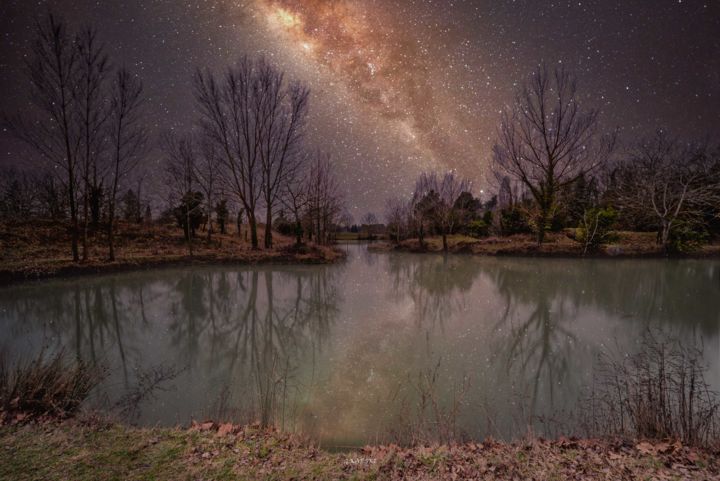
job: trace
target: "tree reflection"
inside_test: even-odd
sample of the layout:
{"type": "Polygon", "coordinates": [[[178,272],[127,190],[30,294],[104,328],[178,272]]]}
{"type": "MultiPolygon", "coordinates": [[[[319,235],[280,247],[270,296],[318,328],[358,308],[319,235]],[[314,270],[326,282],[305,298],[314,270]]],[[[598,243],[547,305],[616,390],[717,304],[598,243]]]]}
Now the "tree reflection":
{"type": "Polygon", "coordinates": [[[109,363],[112,377],[104,385],[109,398],[118,397],[131,388],[143,372],[161,364],[170,364],[183,373],[175,382],[195,384],[184,387],[183,395],[195,396],[195,404],[186,407],[198,415],[208,407],[205,403],[225,385],[232,395],[225,415],[234,415],[271,425],[284,410],[284,402],[295,387],[293,376],[306,357],[313,359],[324,343],[337,316],[340,293],[336,279],[337,270],[330,267],[299,267],[285,270],[259,268],[236,271],[203,269],[166,271],[165,276],[145,274],[95,278],[85,282],[71,281],[58,282],[50,288],[26,288],[14,299],[0,298],[0,302],[11,311],[3,326],[27,338],[27,345],[14,344],[15,354],[44,348],[70,350],[79,358],[109,363]]]}
{"type": "Polygon", "coordinates": [[[497,345],[501,354],[500,358],[505,360],[508,378],[518,380],[519,374],[529,382],[529,388],[515,395],[528,396],[530,414],[537,414],[539,397],[546,393],[548,406],[552,409],[555,404],[555,390],[569,382],[572,374],[568,367],[578,338],[572,328],[572,321],[577,315],[577,298],[570,298],[562,292],[565,284],[563,277],[552,271],[551,266],[539,270],[523,263],[510,261],[499,268],[486,269],[504,301],[504,309],[493,328],[495,332],[508,332],[497,345]]]}
{"type": "Polygon", "coordinates": [[[398,297],[408,296],[412,299],[417,315],[418,324],[424,326],[438,326],[442,328],[445,321],[451,318],[456,311],[462,309],[465,303],[464,295],[471,289],[477,276],[481,273],[480,266],[477,262],[467,262],[465,256],[419,256],[392,255],[386,256],[388,271],[391,278],[391,295],[398,297]]]}

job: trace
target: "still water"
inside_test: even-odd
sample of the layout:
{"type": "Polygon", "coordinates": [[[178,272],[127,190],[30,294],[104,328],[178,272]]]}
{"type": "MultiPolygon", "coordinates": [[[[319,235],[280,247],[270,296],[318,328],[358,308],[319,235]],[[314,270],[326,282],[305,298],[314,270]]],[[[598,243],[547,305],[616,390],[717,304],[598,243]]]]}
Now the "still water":
{"type": "Polygon", "coordinates": [[[599,353],[609,351],[621,355],[635,351],[643,331],[649,326],[703,348],[710,386],[720,388],[720,260],[618,260],[490,258],[369,252],[364,245],[346,245],[348,261],[330,266],[191,267],[39,282],[0,288],[0,347],[10,359],[28,359],[40,350],[58,351],[103,363],[110,371],[91,402],[142,425],[187,425],[192,418],[248,422],[259,420],[316,437],[324,445],[346,446],[378,441],[404,441],[414,431],[422,430],[473,438],[521,436],[529,429],[549,435],[578,404],[592,383],[599,353]]]}

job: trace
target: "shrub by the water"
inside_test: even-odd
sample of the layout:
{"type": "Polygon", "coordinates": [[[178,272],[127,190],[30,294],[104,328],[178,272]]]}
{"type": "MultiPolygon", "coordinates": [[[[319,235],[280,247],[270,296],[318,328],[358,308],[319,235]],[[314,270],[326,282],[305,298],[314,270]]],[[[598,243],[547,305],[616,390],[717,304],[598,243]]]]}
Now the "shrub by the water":
{"type": "Polygon", "coordinates": [[[668,247],[668,251],[676,253],[684,253],[694,251],[698,249],[704,244],[708,242],[709,236],[704,228],[683,222],[674,227],[670,233],[668,247]]]}
{"type": "Polygon", "coordinates": [[[487,237],[490,233],[490,225],[483,220],[475,220],[468,223],[467,228],[467,233],[472,237],[479,238],[483,237],[487,237]]]}
{"type": "Polygon", "coordinates": [[[589,419],[587,426],[590,435],[617,435],[635,438],[658,439],[676,439],[687,445],[710,446],[720,446],[720,401],[716,393],[711,390],[704,377],[708,368],[702,363],[702,352],[697,348],[685,346],[679,341],[649,330],[642,336],[639,353],[632,355],[620,354],[613,356],[605,353],[601,359],[599,372],[585,412],[589,419]]]}
{"type": "Polygon", "coordinates": [[[613,240],[611,229],[617,219],[617,211],[611,207],[603,208],[598,207],[589,209],[585,211],[575,235],[576,240],[585,246],[585,252],[597,250],[601,245],[613,240]]]}
{"type": "Polygon", "coordinates": [[[31,362],[9,365],[5,358],[0,359],[0,422],[17,422],[39,417],[52,418],[66,418],[75,414],[93,389],[103,379],[102,369],[80,360],[69,361],[62,352],[49,356],[42,352],[31,362]]]}

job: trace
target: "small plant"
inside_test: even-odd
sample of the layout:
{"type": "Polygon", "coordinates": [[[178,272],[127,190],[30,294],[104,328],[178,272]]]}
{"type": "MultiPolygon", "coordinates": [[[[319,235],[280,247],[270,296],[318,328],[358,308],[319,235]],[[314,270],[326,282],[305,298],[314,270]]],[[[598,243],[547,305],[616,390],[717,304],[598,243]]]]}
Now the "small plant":
{"type": "Polygon", "coordinates": [[[688,223],[685,222],[677,224],[671,231],[668,241],[668,251],[675,253],[683,253],[695,251],[700,248],[703,244],[707,243],[709,237],[704,228],[694,226],[688,223]]]}
{"type": "Polygon", "coordinates": [[[584,245],[584,254],[590,251],[596,251],[603,244],[612,241],[612,236],[611,229],[617,218],[617,212],[611,207],[602,208],[600,207],[596,207],[585,210],[575,235],[575,239],[584,245]]]}
{"type": "Polygon", "coordinates": [[[702,351],[696,348],[688,348],[678,341],[654,333],[649,329],[642,337],[639,353],[630,356],[624,355],[612,356],[605,353],[600,360],[600,367],[594,388],[585,411],[590,419],[586,427],[590,435],[615,435],[653,439],[677,439],[688,445],[711,446],[720,441],[720,402],[716,393],[711,391],[704,377],[707,367],[702,364],[702,351]]]}
{"type": "Polygon", "coordinates": [[[425,369],[418,373],[417,380],[409,379],[409,383],[413,388],[416,398],[412,400],[406,398],[401,401],[402,411],[398,424],[402,428],[392,432],[395,441],[412,445],[428,443],[449,443],[459,441],[465,437],[458,422],[460,411],[464,404],[470,385],[469,376],[463,376],[461,383],[452,388],[452,398],[449,403],[442,400],[439,383],[440,379],[440,366],[441,362],[439,358],[434,367],[425,369]]]}
{"type": "Polygon", "coordinates": [[[490,225],[483,220],[475,220],[468,223],[467,228],[468,235],[475,238],[487,237],[490,232],[490,225]]]}
{"type": "Polygon", "coordinates": [[[81,404],[105,376],[102,370],[81,360],[68,361],[62,352],[48,357],[42,351],[35,359],[26,364],[18,363],[10,367],[5,359],[0,360],[0,422],[17,422],[39,417],[52,418],[65,418],[70,417],[77,412],[81,404]]]}
{"type": "Polygon", "coordinates": [[[523,208],[518,205],[513,205],[503,210],[500,215],[500,224],[503,235],[511,235],[523,233],[528,233],[532,232],[532,227],[528,219],[528,214],[523,208]]]}

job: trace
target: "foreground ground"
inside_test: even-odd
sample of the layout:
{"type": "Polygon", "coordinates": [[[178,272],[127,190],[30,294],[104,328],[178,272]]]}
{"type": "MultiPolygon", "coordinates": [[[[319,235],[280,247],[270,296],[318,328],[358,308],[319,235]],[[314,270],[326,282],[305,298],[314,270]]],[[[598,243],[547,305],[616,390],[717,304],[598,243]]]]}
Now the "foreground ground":
{"type": "MultiPolygon", "coordinates": [[[[596,252],[584,253],[583,245],[562,233],[547,233],[546,242],[538,246],[534,236],[521,234],[507,237],[491,237],[479,239],[458,235],[448,237],[449,252],[456,253],[499,256],[505,255],[516,256],[578,257],[582,256],[605,257],[663,257],[667,255],[656,242],[656,235],[652,233],[628,232],[618,232],[616,242],[603,246],[596,252]]],[[[381,251],[436,252],[442,252],[442,240],[439,236],[426,239],[425,248],[421,248],[418,239],[409,239],[397,244],[386,241],[373,244],[370,249],[381,251]]],[[[696,250],[680,255],[688,257],[720,257],[720,244],[703,245],[696,250]]]]}
{"type": "MultiPolygon", "coordinates": [[[[295,248],[293,239],[274,233],[274,248],[253,250],[245,235],[238,236],[236,230],[224,235],[214,234],[209,244],[202,232],[193,243],[193,256],[189,255],[188,247],[181,230],[172,226],[144,225],[122,223],[119,227],[116,242],[116,261],[109,262],[106,236],[100,230],[90,236],[88,261],[74,264],[70,250],[70,238],[65,228],[49,223],[35,222],[29,224],[0,225],[0,285],[23,280],[90,273],[109,272],[183,264],[284,262],[282,263],[319,263],[332,262],[340,258],[341,252],[328,247],[311,245],[295,248]]],[[[261,227],[259,234],[261,245],[264,233],[261,227]]]]}
{"type": "Polygon", "coordinates": [[[295,436],[249,427],[207,424],[196,425],[189,430],[169,429],[137,429],[111,425],[83,424],[74,421],[61,424],[10,426],[0,427],[0,479],[24,480],[35,479],[57,480],[226,479],[320,480],[353,479],[401,480],[512,479],[557,480],[572,479],[595,480],[645,479],[649,480],[720,479],[720,460],[715,452],[693,449],[672,442],[625,442],[560,440],[551,442],[539,440],[510,444],[487,442],[448,446],[444,445],[403,449],[396,446],[370,447],[355,452],[329,453],[295,436]]]}

